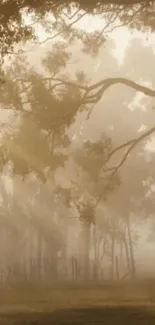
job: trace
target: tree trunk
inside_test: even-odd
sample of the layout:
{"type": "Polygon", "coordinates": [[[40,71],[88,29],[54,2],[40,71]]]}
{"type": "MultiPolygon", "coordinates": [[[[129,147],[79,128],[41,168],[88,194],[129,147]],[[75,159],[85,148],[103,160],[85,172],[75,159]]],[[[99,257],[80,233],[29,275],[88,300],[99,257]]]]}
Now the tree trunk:
{"type": "Polygon", "coordinates": [[[131,268],[130,263],[130,258],[128,246],[127,241],[125,237],[125,234],[122,239],[124,244],[126,254],[126,258],[128,271],[130,271],[131,268]]]}
{"type": "Polygon", "coordinates": [[[116,256],[115,260],[116,258],[116,278],[118,282],[119,279],[119,270],[118,257],[116,256]]]}
{"type": "Polygon", "coordinates": [[[62,251],[62,258],[63,272],[63,278],[66,279],[67,279],[68,275],[67,262],[67,249],[66,244],[62,251]]]}
{"type": "Polygon", "coordinates": [[[128,217],[127,220],[127,228],[129,243],[130,256],[131,262],[131,275],[133,279],[136,277],[135,261],[134,260],[133,246],[132,241],[131,231],[130,224],[130,217],[128,217]]]}
{"type": "Polygon", "coordinates": [[[120,252],[119,256],[120,254],[119,259],[120,270],[122,271],[124,268],[124,252],[123,241],[121,237],[120,240],[120,252]]]}
{"type": "Polygon", "coordinates": [[[89,257],[90,253],[90,231],[91,223],[87,221],[83,221],[83,228],[84,232],[83,230],[84,240],[84,279],[90,279],[90,255],[89,257]]]}
{"type": "Polygon", "coordinates": [[[97,280],[98,278],[98,258],[97,243],[97,238],[96,229],[96,225],[94,225],[94,239],[93,237],[94,241],[94,275],[93,273],[94,277],[94,280],[97,280]]]}
{"type": "Polygon", "coordinates": [[[29,264],[28,266],[29,280],[32,280],[30,281],[34,280],[34,268],[33,263],[34,255],[33,257],[34,252],[33,245],[34,240],[33,235],[33,229],[31,219],[29,221],[29,237],[28,246],[29,244],[28,251],[28,258],[29,264]]]}
{"type": "Polygon", "coordinates": [[[50,269],[51,279],[56,281],[58,278],[58,254],[56,249],[53,249],[52,254],[51,252],[50,265],[50,269]]]}
{"type": "Polygon", "coordinates": [[[43,241],[42,236],[39,230],[37,230],[37,278],[40,282],[42,278],[42,257],[43,241]]]}
{"type": "Polygon", "coordinates": [[[114,280],[114,269],[115,263],[114,254],[115,244],[115,240],[113,232],[112,231],[111,238],[111,279],[114,280]]]}

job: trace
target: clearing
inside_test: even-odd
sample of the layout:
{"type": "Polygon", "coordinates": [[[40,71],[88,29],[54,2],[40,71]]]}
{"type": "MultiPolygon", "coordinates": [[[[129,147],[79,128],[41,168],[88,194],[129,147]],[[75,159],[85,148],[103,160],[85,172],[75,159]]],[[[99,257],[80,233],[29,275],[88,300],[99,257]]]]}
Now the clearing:
{"type": "Polygon", "coordinates": [[[30,324],[37,325],[84,325],[91,324],[120,325],[155,325],[155,282],[151,281],[131,283],[83,283],[66,283],[46,285],[37,285],[33,284],[25,285],[5,285],[0,287],[0,325],[26,325],[30,324]]]}

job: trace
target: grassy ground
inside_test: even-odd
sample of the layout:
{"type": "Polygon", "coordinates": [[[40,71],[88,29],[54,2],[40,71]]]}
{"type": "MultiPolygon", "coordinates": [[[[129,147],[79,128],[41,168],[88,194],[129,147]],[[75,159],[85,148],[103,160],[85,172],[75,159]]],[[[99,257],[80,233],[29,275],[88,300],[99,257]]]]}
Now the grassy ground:
{"type": "Polygon", "coordinates": [[[90,324],[121,325],[155,325],[155,282],[150,282],[115,284],[106,283],[102,284],[79,284],[43,285],[37,286],[33,284],[27,286],[19,285],[0,287],[0,325],[25,325],[29,324],[38,325],[85,325],[90,324]]]}

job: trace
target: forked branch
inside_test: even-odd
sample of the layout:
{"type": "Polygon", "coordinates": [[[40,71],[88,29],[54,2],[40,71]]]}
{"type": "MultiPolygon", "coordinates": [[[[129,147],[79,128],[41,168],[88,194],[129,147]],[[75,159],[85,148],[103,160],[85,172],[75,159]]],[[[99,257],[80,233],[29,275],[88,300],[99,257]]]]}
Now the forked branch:
{"type": "Polygon", "coordinates": [[[112,180],[113,182],[113,177],[115,176],[119,169],[124,163],[133,149],[142,141],[144,140],[155,132],[155,126],[151,128],[138,137],[135,138],[117,147],[112,151],[111,152],[106,162],[106,163],[110,161],[111,157],[117,152],[123,149],[123,148],[127,148],[127,149],[119,163],[114,167],[103,171],[112,171],[112,172],[107,183],[104,188],[101,194],[98,198],[96,202],[94,207],[96,207],[98,204],[103,198],[107,193],[111,185],[112,180]]]}

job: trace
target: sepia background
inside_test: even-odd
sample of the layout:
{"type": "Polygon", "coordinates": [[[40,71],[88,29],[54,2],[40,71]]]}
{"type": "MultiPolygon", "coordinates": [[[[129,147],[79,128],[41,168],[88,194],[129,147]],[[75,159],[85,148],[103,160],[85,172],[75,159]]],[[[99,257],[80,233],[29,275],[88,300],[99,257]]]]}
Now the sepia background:
{"type": "Polygon", "coordinates": [[[45,15],[23,12],[22,17],[25,25],[32,27],[36,38],[18,42],[2,56],[2,82],[0,90],[1,112],[1,144],[0,153],[1,165],[0,186],[1,190],[0,223],[0,263],[1,281],[38,281],[92,279],[99,280],[111,280],[154,277],[155,265],[155,224],[154,220],[155,166],[155,140],[154,133],[155,95],[147,96],[147,89],[155,88],[154,63],[155,52],[154,48],[155,34],[148,28],[144,30],[120,22],[120,18],[115,18],[113,22],[107,23],[107,18],[100,14],[85,14],[82,10],[76,13],[74,5],[69,13],[64,12],[56,17],[50,12],[45,15]],[[90,96],[87,88],[103,80],[113,79],[122,78],[111,84],[101,95],[97,94],[98,88],[93,87],[90,96]],[[145,86],[146,91],[141,91],[135,86],[127,85],[125,80],[131,80],[135,83],[145,86]],[[73,16],[68,26],[68,15],[73,16]]]}

